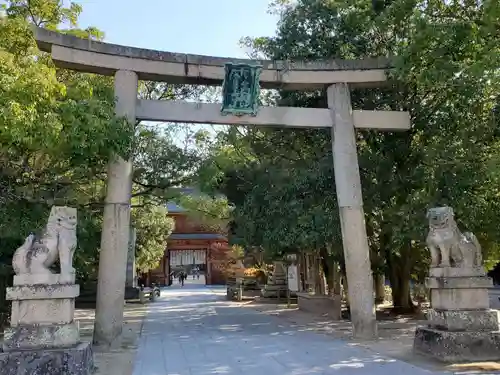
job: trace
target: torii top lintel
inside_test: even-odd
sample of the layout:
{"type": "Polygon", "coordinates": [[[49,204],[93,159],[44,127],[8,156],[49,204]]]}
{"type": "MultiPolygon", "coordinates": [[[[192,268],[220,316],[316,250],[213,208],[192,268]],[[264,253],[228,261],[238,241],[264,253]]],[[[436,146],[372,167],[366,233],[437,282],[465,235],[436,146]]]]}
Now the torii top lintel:
{"type": "Polygon", "coordinates": [[[278,61],[237,59],[167,52],[99,42],[34,27],[34,35],[40,50],[50,53],[57,66],[78,71],[107,75],[112,75],[119,70],[128,70],[136,72],[141,80],[163,81],[170,83],[220,85],[224,77],[224,64],[231,63],[257,64],[263,67],[259,85],[263,88],[279,88],[295,90],[304,90],[324,87],[330,84],[342,82],[355,86],[370,87],[383,85],[386,80],[386,70],[392,68],[392,61],[387,58],[373,58],[358,60],[300,61],[278,61]]]}

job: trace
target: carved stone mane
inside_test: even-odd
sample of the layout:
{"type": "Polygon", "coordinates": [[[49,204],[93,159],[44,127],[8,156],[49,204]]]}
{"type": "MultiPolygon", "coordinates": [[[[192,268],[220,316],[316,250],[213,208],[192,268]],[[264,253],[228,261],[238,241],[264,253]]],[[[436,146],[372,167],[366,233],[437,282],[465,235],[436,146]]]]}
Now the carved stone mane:
{"type": "Polygon", "coordinates": [[[50,268],[58,258],[60,262],[61,274],[73,274],[72,261],[77,242],[76,234],[77,216],[77,209],[64,206],[52,206],[45,230],[38,236],[31,234],[27,237],[23,245],[18,248],[14,255],[12,264],[16,275],[45,274],[52,274],[50,268]]]}
{"type": "Polygon", "coordinates": [[[431,252],[431,267],[451,267],[468,268],[482,266],[481,247],[475,235],[470,232],[461,233],[454,219],[454,213],[452,207],[436,207],[429,210],[427,216],[429,220],[429,233],[427,237],[427,245],[431,252]]]}

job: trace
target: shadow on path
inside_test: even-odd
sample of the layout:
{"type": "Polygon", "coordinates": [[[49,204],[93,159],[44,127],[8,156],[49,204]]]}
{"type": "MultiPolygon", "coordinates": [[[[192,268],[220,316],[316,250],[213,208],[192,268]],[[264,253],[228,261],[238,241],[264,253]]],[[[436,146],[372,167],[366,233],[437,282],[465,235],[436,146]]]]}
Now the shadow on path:
{"type": "Polygon", "coordinates": [[[313,374],[390,374],[402,373],[406,375],[435,374],[445,374],[422,369],[398,360],[392,359],[363,348],[353,346],[346,342],[315,333],[303,331],[275,317],[250,309],[242,309],[237,303],[225,301],[225,289],[220,287],[208,287],[187,284],[183,287],[170,288],[162,290],[162,297],[156,302],[148,305],[148,311],[140,340],[133,375],[154,375],[257,374],[267,375],[280,374],[300,375],[313,374]]]}

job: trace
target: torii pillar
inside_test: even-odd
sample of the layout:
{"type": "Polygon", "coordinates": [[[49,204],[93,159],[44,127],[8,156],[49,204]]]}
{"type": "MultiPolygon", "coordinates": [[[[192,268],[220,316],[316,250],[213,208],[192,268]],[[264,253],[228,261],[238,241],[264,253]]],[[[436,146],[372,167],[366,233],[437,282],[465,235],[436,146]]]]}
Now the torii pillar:
{"type": "MultiPolygon", "coordinates": [[[[123,322],[125,285],[126,281],[126,271],[130,233],[130,212],[132,181],[132,161],[123,159],[117,155],[112,155],[108,167],[108,180],[104,211],[99,262],[97,300],[93,339],[93,343],[107,347],[113,347],[120,344],[123,322]]],[[[131,124],[135,124],[135,116],[138,87],[138,76],[134,71],[118,70],[115,75],[115,95],[116,99],[115,110],[116,115],[125,117],[131,124]]]]}
{"type": "Polygon", "coordinates": [[[357,153],[355,130],[352,112],[349,86],[345,83],[330,85],[327,91],[328,103],[333,123],[331,132],[336,190],[339,210],[348,287],[348,294],[350,305],[351,320],[353,325],[353,336],[368,339],[377,337],[377,326],[376,322],[370,254],[365,224],[359,168],[357,153]]]}

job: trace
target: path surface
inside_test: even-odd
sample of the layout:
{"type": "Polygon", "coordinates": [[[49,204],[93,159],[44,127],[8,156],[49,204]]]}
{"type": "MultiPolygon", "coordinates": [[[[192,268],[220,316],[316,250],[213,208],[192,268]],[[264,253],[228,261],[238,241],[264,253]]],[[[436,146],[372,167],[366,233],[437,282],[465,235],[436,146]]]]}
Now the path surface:
{"type": "Polygon", "coordinates": [[[390,374],[419,375],[444,374],[421,369],[407,363],[389,358],[366,349],[351,346],[346,342],[315,333],[302,331],[289,325],[278,318],[250,309],[242,309],[237,303],[225,301],[225,290],[220,288],[210,288],[190,283],[183,288],[176,286],[163,290],[161,298],[156,302],[148,305],[148,310],[139,344],[133,375],[206,375],[210,374],[251,375],[276,375],[341,374],[365,375],[390,374]]]}

